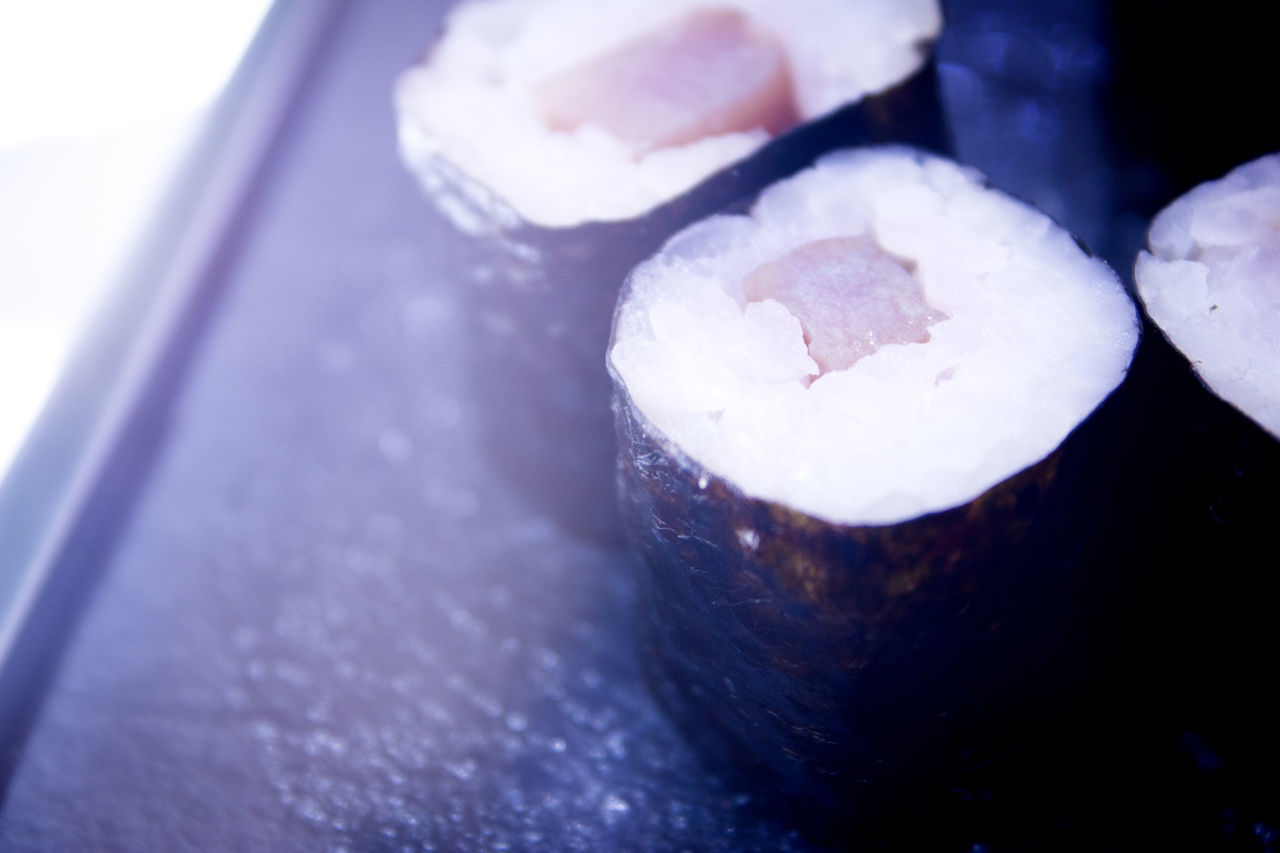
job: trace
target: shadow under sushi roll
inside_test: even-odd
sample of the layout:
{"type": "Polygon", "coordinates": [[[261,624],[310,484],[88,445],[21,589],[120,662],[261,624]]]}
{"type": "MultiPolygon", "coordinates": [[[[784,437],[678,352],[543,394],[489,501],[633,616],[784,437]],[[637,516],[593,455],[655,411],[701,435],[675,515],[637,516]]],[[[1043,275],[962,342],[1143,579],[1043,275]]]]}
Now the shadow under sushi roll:
{"type": "MultiPolygon", "coordinates": [[[[673,232],[715,212],[751,198],[771,181],[809,165],[824,152],[849,144],[900,141],[942,151],[949,146],[929,45],[937,30],[937,6],[931,1],[915,3],[917,35],[887,50],[901,72],[877,72],[877,83],[865,91],[853,85],[846,103],[801,111],[799,124],[698,172],[683,188],[658,192],[641,203],[597,204],[612,193],[606,179],[588,183],[572,153],[516,151],[516,157],[547,186],[550,197],[583,196],[569,204],[528,202],[529,191],[501,187],[472,173],[486,171],[423,107],[443,73],[432,69],[437,54],[453,55],[449,31],[423,66],[407,73],[398,90],[402,153],[433,201],[468,238],[457,259],[463,302],[470,325],[470,360],[486,449],[512,484],[539,508],[576,532],[607,543],[622,540],[614,489],[615,449],[609,404],[611,383],[602,363],[619,286],[633,266],[656,251],[673,232]]],[[[653,4],[643,17],[661,20],[691,9],[738,9],[772,27],[774,20],[824,21],[802,5],[737,1],[728,3],[693,3],[653,4]]],[[[541,8],[560,8],[588,21],[587,32],[605,12],[590,4],[508,2],[511,27],[535,18],[541,8]]],[[[501,85],[528,86],[500,58],[489,57],[489,73],[509,76],[501,85]]],[[[863,3],[872,16],[894,16],[890,3],[863,3]]],[[[666,150],[630,164],[660,162],[666,150]]],[[[523,138],[502,139],[507,148],[524,146],[523,138]]],[[[570,32],[561,36],[582,54],[570,32]]],[[[850,27],[848,17],[827,26],[850,27]]],[[[626,10],[609,7],[609,17],[626,10]]]]}
{"type": "MultiPolygon", "coordinates": [[[[1132,724],[1127,697],[1105,694],[1126,677],[1109,658],[1119,637],[1118,612],[1133,595],[1128,565],[1135,551],[1125,528],[1131,480],[1133,398],[1121,383],[1138,337],[1133,307],[1115,276],[1042,216],[983,186],[973,174],[918,152],[897,148],[842,152],[764,194],[752,217],[723,217],[674,237],[659,257],[637,270],[622,293],[611,351],[624,520],[642,561],[641,640],[652,688],[712,764],[755,790],[783,795],[810,820],[840,832],[875,831],[923,816],[981,824],[960,800],[990,800],[995,788],[1020,805],[1000,812],[1006,817],[1074,786],[1071,754],[1100,737],[1115,745],[1132,724]],[[757,418],[838,380],[836,370],[786,380],[769,373],[767,395],[790,383],[795,386],[753,409],[732,396],[692,414],[667,405],[657,385],[682,385],[680,377],[656,380],[636,366],[697,332],[662,333],[673,311],[664,300],[704,286],[723,255],[725,297],[741,311],[766,311],[733,282],[763,259],[828,243],[842,228],[868,235],[923,283],[924,298],[938,308],[924,341],[882,347],[842,372],[870,377],[883,366],[950,343],[966,312],[948,297],[938,257],[912,251],[934,237],[970,252],[954,263],[1010,271],[1009,294],[1022,288],[1050,299],[1077,286],[1100,312],[1071,325],[1080,340],[1054,356],[1065,375],[1090,359],[1102,374],[1078,400],[1076,420],[1020,463],[955,497],[904,510],[895,485],[859,511],[867,520],[843,520],[840,510],[811,509],[813,497],[771,498],[769,477],[730,467],[728,427],[737,405],[757,418]],[[940,225],[946,207],[974,215],[993,236],[994,258],[940,225]],[[1056,252],[1044,268],[1031,267],[1020,240],[1056,252]],[[923,211],[916,229],[897,217],[918,208],[923,211]],[[799,225],[780,214],[788,205],[798,211],[799,225]],[[1015,210],[1012,225],[997,224],[996,216],[1015,210]],[[670,270],[678,285],[660,284],[670,270]]],[[[1011,396],[987,395],[988,380],[966,361],[938,371],[950,355],[904,375],[927,395],[947,395],[947,382],[973,380],[984,430],[996,431],[1021,396],[1058,393],[1038,380],[1011,396]]],[[[803,418],[784,422],[782,444],[768,444],[756,458],[793,458],[785,445],[813,441],[803,418]]],[[[953,412],[940,396],[922,403],[903,397],[904,409],[945,419],[953,412]]],[[[853,407],[841,413],[850,446],[865,439],[853,407]]],[[[814,325],[802,320],[806,341],[769,352],[816,351],[814,325]]],[[[710,302],[689,307],[690,316],[733,315],[710,302]]],[[[823,462],[786,462],[782,476],[823,468],[823,462]]],[[[859,472],[851,467],[833,478],[857,492],[859,472]]],[[[911,430],[916,416],[909,413],[882,432],[911,430]]],[[[1040,804],[1032,821],[1050,820],[1054,805],[1040,804]]],[[[973,337],[1002,337],[998,322],[973,337]]],[[[946,479],[945,460],[925,476],[946,479]]]]}

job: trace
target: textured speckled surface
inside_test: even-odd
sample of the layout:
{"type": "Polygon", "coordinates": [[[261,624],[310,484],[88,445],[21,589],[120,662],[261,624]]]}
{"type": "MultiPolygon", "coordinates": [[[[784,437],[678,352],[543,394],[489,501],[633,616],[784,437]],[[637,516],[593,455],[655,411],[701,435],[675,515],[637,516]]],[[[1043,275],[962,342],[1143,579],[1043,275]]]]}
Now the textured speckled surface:
{"type": "MultiPolygon", "coordinates": [[[[396,161],[389,91],[392,79],[427,43],[440,7],[404,0],[350,3],[264,184],[225,277],[227,286],[175,404],[172,426],[131,520],[104,561],[102,582],[74,632],[0,812],[0,849],[657,850],[802,850],[817,846],[787,821],[760,814],[759,796],[732,790],[704,771],[644,687],[635,642],[636,581],[629,556],[569,535],[510,489],[479,450],[474,396],[459,368],[464,346],[451,234],[396,161]]],[[[1027,10],[1012,1],[987,12],[959,3],[940,49],[940,72],[961,158],[988,171],[997,183],[1045,207],[1087,240],[1111,241],[1100,212],[1111,204],[1105,170],[1100,134],[1100,15],[1090,3],[1027,10]]],[[[959,850],[986,839],[960,838],[959,850]]]]}
{"type": "Polygon", "coordinates": [[[423,44],[435,13],[407,1],[351,6],[228,274],[234,279],[179,398],[169,442],[64,660],[0,814],[0,849],[614,849],[679,848],[686,834],[703,847],[774,849],[787,830],[738,820],[746,802],[707,779],[647,695],[633,654],[633,577],[625,555],[579,543],[511,497],[474,447],[474,417],[464,377],[456,370],[462,339],[443,226],[397,163],[389,103],[390,80],[423,44]]]}

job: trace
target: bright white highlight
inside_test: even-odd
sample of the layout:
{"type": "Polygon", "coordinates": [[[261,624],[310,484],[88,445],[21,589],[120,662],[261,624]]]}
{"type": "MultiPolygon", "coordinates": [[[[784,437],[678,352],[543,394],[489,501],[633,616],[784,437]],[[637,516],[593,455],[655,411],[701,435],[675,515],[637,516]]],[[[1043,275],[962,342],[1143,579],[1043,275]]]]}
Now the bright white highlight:
{"type": "Polygon", "coordinates": [[[95,0],[0,0],[0,479],[4,475],[58,377],[74,343],[130,251],[188,141],[200,111],[223,86],[266,11],[268,0],[227,0],[217,3],[129,0],[106,3],[95,0]]]}

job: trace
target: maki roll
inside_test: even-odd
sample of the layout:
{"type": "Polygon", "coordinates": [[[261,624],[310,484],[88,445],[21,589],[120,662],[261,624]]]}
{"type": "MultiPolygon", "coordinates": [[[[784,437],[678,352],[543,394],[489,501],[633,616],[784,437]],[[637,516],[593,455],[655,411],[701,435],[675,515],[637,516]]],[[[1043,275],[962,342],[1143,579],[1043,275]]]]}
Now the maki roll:
{"type": "Polygon", "coordinates": [[[1106,597],[1111,574],[1101,565],[1110,487],[1120,468],[1112,412],[1138,338],[1135,309],[1115,275],[1045,216],[985,185],[979,174],[918,150],[893,147],[839,151],[766,190],[747,215],[717,215],[679,233],[629,277],[618,306],[609,356],[620,445],[622,506],[628,531],[643,559],[642,638],[651,684],[712,761],[735,771],[763,771],[779,790],[852,819],[896,808],[925,788],[950,791],[974,781],[964,774],[991,758],[993,746],[1072,694],[1091,666],[1088,600],[1106,597]]]}
{"type": "Polygon", "coordinates": [[[1162,368],[1152,385],[1152,421],[1146,429],[1165,459],[1178,459],[1179,466],[1165,468],[1163,522],[1166,533],[1158,569],[1168,579],[1159,636],[1170,638],[1176,664],[1168,675],[1171,702],[1183,715],[1181,722],[1210,748],[1230,785],[1250,800],[1234,804],[1243,827],[1280,823],[1280,786],[1275,771],[1280,752],[1272,695],[1280,654],[1276,631],[1276,603],[1280,598],[1280,570],[1271,554],[1280,470],[1280,153],[1243,164],[1221,179],[1203,184],[1174,201],[1152,220],[1148,251],[1138,255],[1135,272],[1137,291],[1150,318],[1162,334],[1151,335],[1162,368]]]}
{"type": "Polygon", "coordinates": [[[1244,414],[1274,440],[1280,436],[1280,157],[1279,153],[1243,165],[1220,180],[1201,185],[1167,207],[1153,220],[1149,233],[1150,252],[1140,253],[1135,270],[1138,292],[1148,312],[1172,344],[1183,353],[1209,391],[1244,414]]]}
{"type": "Polygon", "coordinates": [[[602,363],[618,287],[628,271],[681,227],[757,192],[770,181],[810,164],[821,153],[843,144],[897,140],[940,149],[946,142],[929,48],[942,25],[937,0],[662,0],[620,0],[605,5],[589,0],[472,0],[454,7],[441,38],[423,62],[402,75],[395,93],[402,156],[441,212],[469,238],[456,259],[471,331],[473,369],[489,451],[515,484],[577,530],[608,540],[618,536],[608,378],[602,363]]]}

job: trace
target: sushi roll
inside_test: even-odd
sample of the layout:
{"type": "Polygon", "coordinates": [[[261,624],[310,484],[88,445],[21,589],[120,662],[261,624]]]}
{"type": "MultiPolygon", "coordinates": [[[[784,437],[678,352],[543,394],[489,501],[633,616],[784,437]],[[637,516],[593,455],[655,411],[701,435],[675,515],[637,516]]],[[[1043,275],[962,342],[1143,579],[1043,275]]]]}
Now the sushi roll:
{"type": "Polygon", "coordinates": [[[608,362],[614,381],[624,521],[643,562],[642,642],[653,689],[715,763],[734,772],[763,772],[778,790],[853,819],[896,807],[924,786],[954,791],[990,746],[1070,696],[1092,667],[1088,601],[1108,597],[1103,532],[1112,519],[1108,498],[1125,450],[1113,437],[1121,386],[1139,335],[1135,309],[1115,275],[1045,216],[987,186],[977,173],[916,149],[889,147],[839,151],[766,190],[746,215],[716,215],[677,234],[628,278],[617,311],[608,362]]]}
{"type": "Polygon", "coordinates": [[[1150,251],[1140,253],[1135,270],[1138,291],[1147,311],[1175,348],[1182,352],[1209,391],[1241,412],[1274,440],[1280,437],[1280,153],[1245,164],[1218,181],[1203,184],[1171,204],[1153,220],[1149,233],[1150,251]]]}
{"type": "Polygon", "coordinates": [[[930,50],[942,24],[937,0],[621,0],[603,5],[589,0],[470,0],[453,8],[441,37],[422,63],[404,73],[395,90],[401,155],[437,207],[467,238],[457,259],[462,296],[471,327],[473,371],[488,450],[513,483],[561,520],[596,539],[618,539],[609,381],[602,363],[618,288],[629,270],[679,228],[754,194],[774,178],[796,171],[839,144],[896,140],[939,149],[947,145],[930,50]]]}
{"type": "Polygon", "coordinates": [[[1171,638],[1177,664],[1168,675],[1170,704],[1182,714],[1181,722],[1212,751],[1232,786],[1250,800],[1234,804],[1243,827],[1280,824],[1280,786],[1274,769],[1280,760],[1280,732],[1276,731],[1273,694],[1280,653],[1275,624],[1280,576],[1272,551],[1280,467],[1280,154],[1272,154],[1240,166],[1221,179],[1201,184],[1170,204],[1150,223],[1149,250],[1138,255],[1135,273],[1138,294],[1159,334],[1150,335],[1163,366],[1152,385],[1150,436],[1166,459],[1179,459],[1179,466],[1165,469],[1164,547],[1158,561],[1168,586],[1156,636],[1171,638]]]}

